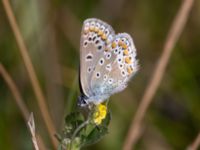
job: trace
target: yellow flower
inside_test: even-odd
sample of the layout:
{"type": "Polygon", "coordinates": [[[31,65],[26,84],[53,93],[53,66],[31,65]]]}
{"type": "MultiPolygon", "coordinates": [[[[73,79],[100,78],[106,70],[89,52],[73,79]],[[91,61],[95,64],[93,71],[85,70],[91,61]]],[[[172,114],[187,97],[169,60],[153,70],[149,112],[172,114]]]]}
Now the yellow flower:
{"type": "Polygon", "coordinates": [[[101,124],[103,119],[105,119],[105,118],[107,114],[107,109],[106,105],[102,104],[100,104],[96,106],[95,111],[93,115],[93,120],[96,125],[97,125],[101,124]]]}

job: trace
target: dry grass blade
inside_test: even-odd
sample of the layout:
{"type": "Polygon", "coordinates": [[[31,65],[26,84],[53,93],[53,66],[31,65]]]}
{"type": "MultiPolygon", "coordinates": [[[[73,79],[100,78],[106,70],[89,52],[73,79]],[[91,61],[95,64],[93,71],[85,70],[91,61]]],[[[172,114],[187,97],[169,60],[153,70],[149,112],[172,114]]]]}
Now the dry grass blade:
{"type": "Polygon", "coordinates": [[[52,142],[54,146],[55,150],[56,149],[58,144],[54,136],[54,135],[56,132],[54,125],[49,113],[47,106],[45,102],[45,99],[40,86],[39,87],[39,82],[38,80],[28,53],[28,51],[26,47],[21,34],[15,18],[13,13],[12,9],[8,0],[2,0],[3,4],[5,10],[9,21],[14,34],[21,54],[23,58],[26,68],[32,84],[34,91],[36,95],[38,104],[41,112],[42,112],[42,116],[43,118],[52,142]]]}
{"type": "Polygon", "coordinates": [[[0,73],[4,79],[11,91],[16,101],[16,103],[21,111],[24,118],[24,120],[28,120],[29,112],[25,104],[24,103],[20,94],[19,91],[14,83],[14,82],[10,76],[1,63],[0,64],[0,73]]]}
{"type": "Polygon", "coordinates": [[[194,141],[189,147],[188,150],[197,150],[200,145],[200,132],[194,141]]]}
{"type": "MultiPolygon", "coordinates": [[[[20,110],[25,121],[26,123],[29,117],[29,112],[27,106],[26,106],[18,89],[11,77],[6,70],[2,64],[0,62],[0,73],[10,89],[15,99],[16,103],[20,110]]],[[[37,136],[38,138],[39,146],[41,150],[46,150],[46,148],[45,148],[43,140],[39,134],[37,136]]]]}
{"type": "Polygon", "coordinates": [[[127,137],[126,137],[123,149],[126,150],[131,150],[133,145],[135,144],[138,138],[140,129],[142,124],[142,121],[151,102],[153,97],[155,94],[161,81],[170,57],[174,47],[181,33],[188,18],[189,13],[192,7],[192,5],[194,1],[192,0],[183,0],[182,4],[174,20],[170,29],[164,46],[163,51],[159,60],[157,66],[154,71],[151,79],[145,91],[140,104],[134,118],[129,130],[128,133],[127,137]]]}
{"type": "Polygon", "coordinates": [[[35,124],[33,116],[33,113],[31,113],[31,114],[28,121],[28,125],[32,136],[32,140],[35,150],[39,150],[38,143],[36,138],[35,129],[35,124]]]}

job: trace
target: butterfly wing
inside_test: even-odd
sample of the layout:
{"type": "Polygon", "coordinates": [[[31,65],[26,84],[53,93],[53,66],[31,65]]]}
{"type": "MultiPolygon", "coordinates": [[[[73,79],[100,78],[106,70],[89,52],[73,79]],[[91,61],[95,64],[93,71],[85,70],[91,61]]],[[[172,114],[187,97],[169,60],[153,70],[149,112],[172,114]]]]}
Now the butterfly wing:
{"type": "Polygon", "coordinates": [[[105,52],[104,50],[104,55],[100,59],[98,63],[91,79],[91,86],[95,92],[96,94],[95,100],[96,99],[98,99],[98,103],[102,102],[103,101],[111,95],[118,92],[122,91],[126,87],[127,83],[136,72],[137,72],[138,68],[136,57],[136,50],[133,42],[131,36],[126,33],[122,33],[115,36],[112,42],[107,45],[106,50],[105,52]],[[100,72],[101,74],[101,78],[97,79],[97,73],[100,72]],[[104,58],[105,62],[103,65],[99,63],[102,58],[102,61],[104,58]]]}
{"type": "Polygon", "coordinates": [[[81,34],[80,49],[80,63],[81,61],[80,70],[80,78],[81,88],[84,94],[88,97],[90,97],[95,94],[91,85],[91,79],[94,74],[95,70],[100,58],[101,58],[106,47],[106,44],[110,42],[114,36],[114,32],[111,26],[110,26],[106,23],[98,19],[92,18],[84,21],[84,22],[81,34]]]}
{"type": "Polygon", "coordinates": [[[131,79],[138,70],[138,62],[136,59],[136,50],[132,39],[130,35],[126,33],[122,33],[117,35],[114,41],[114,44],[115,42],[117,46],[113,49],[112,50],[114,56],[115,54],[114,62],[113,60],[112,66],[112,70],[109,72],[107,82],[104,82],[105,92],[109,91],[110,95],[121,91],[125,89],[129,80],[131,79]]]}

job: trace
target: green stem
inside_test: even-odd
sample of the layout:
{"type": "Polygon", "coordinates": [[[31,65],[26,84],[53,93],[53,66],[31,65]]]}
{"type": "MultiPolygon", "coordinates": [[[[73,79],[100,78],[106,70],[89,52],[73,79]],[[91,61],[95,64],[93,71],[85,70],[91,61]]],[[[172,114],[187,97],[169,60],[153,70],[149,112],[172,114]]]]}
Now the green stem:
{"type": "Polygon", "coordinates": [[[79,131],[89,123],[89,119],[88,119],[80,125],[79,124],[78,129],[77,127],[73,134],[71,140],[71,144],[69,146],[69,150],[79,150],[80,148],[80,146],[76,147],[78,146],[74,143],[74,140],[76,136],[78,133],[79,132],[81,132],[79,131]]]}
{"type": "Polygon", "coordinates": [[[73,140],[79,131],[85,126],[89,123],[89,120],[87,120],[84,122],[79,126],[78,127],[74,132],[72,136],[72,140],[73,140]]]}

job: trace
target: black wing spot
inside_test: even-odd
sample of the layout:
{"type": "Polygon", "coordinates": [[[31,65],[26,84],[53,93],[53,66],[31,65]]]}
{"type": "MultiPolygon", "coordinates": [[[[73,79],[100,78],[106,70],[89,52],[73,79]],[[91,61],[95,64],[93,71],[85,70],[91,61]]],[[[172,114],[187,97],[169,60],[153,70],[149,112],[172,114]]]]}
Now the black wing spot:
{"type": "Polygon", "coordinates": [[[86,40],[84,43],[84,46],[87,46],[88,42],[86,40]]]}
{"type": "Polygon", "coordinates": [[[96,75],[97,78],[101,77],[100,76],[100,72],[97,72],[96,75]]]}
{"type": "Polygon", "coordinates": [[[98,44],[99,42],[99,40],[97,40],[96,39],[95,44],[98,44]]]}
{"type": "Polygon", "coordinates": [[[96,37],[95,35],[92,40],[95,41],[96,37]]]}
{"type": "Polygon", "coordinates": [[[98,45],[98,50],[101,50],[102,48],[101,44],[99,47],[98,45]]]}
{"type": "Polygon", "coordinates": [[[88,54],[86,57],[86,61],[91,61],[93,59],[93,55],[92,54],[88,54]]]}

